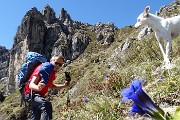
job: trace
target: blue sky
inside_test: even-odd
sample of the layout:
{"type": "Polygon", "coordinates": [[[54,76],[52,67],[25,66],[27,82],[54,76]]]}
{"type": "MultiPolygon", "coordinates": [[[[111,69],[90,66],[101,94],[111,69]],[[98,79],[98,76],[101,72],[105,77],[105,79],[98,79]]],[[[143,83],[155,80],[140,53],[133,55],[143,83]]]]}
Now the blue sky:
{"type": "Polygon", "coordinates": [[[29,11],[32,7],[36,7],[40,12],[44,9],[45,5],[49,4],[51,8],[53,8],[56,14],[56,17],[58,17],[61,9],[64,8],[69,14],[73,20],[76,20],[84,23],[88,23],[93,25],[99,22],[107,23],[109,22],[113,22],[117,27],[122,28],[126,26],[133,25],[135,24],[137,16],[142,12],[147,5],[150,5],[150,13],[154,13],[159,10],[161,6],[166,5],[167,5],[173,2],[175,0],[1,0],[0,3],[0,17],[1,15],[0,22],[0,44],[1,46],[5,46],[7,49],[11,49],[13,44],[13,39],[16,33],[18,27],[21,23],[22,19],[28,10],[29,11]]]}

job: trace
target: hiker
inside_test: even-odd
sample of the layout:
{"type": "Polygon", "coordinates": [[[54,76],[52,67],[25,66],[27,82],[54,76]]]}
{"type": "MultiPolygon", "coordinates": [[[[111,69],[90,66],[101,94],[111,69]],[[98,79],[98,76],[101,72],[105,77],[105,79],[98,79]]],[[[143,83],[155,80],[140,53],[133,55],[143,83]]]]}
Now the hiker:
{"type": "MultiPolygon", "coordinates": [[[[30,77],[27,84],[25,85],[24,92],[24,98],[30,105],[32,110],[31,119],[32,120],[40,120],[41,117],[42,119],[43,120],[51,120],[52,118],[52,106],[51,102],[47,101],[45,98],[46,93],[48,92],[48,88],[54,89],[57,90],[61,90],[61,89],[66,87],[69,86],[70,82],[71,81],[66,79],[66,81],[62,84],[54,84],[53,81],[54,81],[56,77],[55,76],[56,73],[62,66],[64,62],[64,60],[62,56],[53,56],[50,60],[50,62],[46,62],[41,64],[35,68],[30,77]],[[43,74],[43,72],[45,72],[48,74],[43,74]]],[[[69,78],[70,80],[70,75],[69,78]]]]}

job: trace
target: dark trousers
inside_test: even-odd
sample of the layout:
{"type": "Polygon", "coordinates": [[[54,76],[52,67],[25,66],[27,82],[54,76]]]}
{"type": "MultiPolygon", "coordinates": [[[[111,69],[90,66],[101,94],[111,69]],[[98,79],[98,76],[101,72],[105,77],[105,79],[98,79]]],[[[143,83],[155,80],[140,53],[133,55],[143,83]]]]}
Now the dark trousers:
{"type": "Polygon", "coordinates": [[[31,106],[32,111],[31,116],[31,120],[40,120],[41,117],[42,119],[43,120],[52,120],[52,106],[51,102],[47,101],[45,98],[38,94],[34,93],[33,92],[32,99],[30,94],[28,94],[24,95],[25,102],[26,100],[31,106]]]}

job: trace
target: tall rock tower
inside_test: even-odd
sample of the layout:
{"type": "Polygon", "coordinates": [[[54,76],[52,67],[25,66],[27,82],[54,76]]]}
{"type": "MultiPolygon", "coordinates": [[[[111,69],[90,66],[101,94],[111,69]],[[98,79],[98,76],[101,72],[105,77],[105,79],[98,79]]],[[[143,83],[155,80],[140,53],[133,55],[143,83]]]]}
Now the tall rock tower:
{"type": "Polygon", "coordinates": [[[14,41],[13,46],[10,53],[10,57],[9,72],[9,78],[6,92],[8,93],[15,90],[15,84],[16,76],[20,67],[25,60],[25,55],[28,51],[32,51],[40,53],[42,53],[43,47],[44,39],[46,28],[42,14],[35,8],[33,8],[29,11],[28,11],[22,20],[21,24],[18,28],[18,30],[14,38],[14,41]]]}

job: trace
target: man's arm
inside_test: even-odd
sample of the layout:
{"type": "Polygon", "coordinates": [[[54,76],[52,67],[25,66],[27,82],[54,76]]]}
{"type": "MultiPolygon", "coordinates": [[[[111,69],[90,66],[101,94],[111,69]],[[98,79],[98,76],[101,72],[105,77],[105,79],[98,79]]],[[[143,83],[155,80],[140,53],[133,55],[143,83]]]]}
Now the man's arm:
{"type": "Polygon", "coordinates": [[[59,85],[56,84],[52,84],[50,88],[53,89],[60,90],[69,86],[69,82],[67,80],[66,82],[62,84],[57,84],[59,85]]]}
{"type": "Polygon", "coordinates": [[[35,91],[41,91],[45,87],[45,84],[43,83],[43,81],[41,81],[38,83],[38,80],[41,78],[39,76],[33,76],[32,80],[30,81],[29,88],[35,91]],[[37,83],[38,83],[38,84],[37,83]]]}

